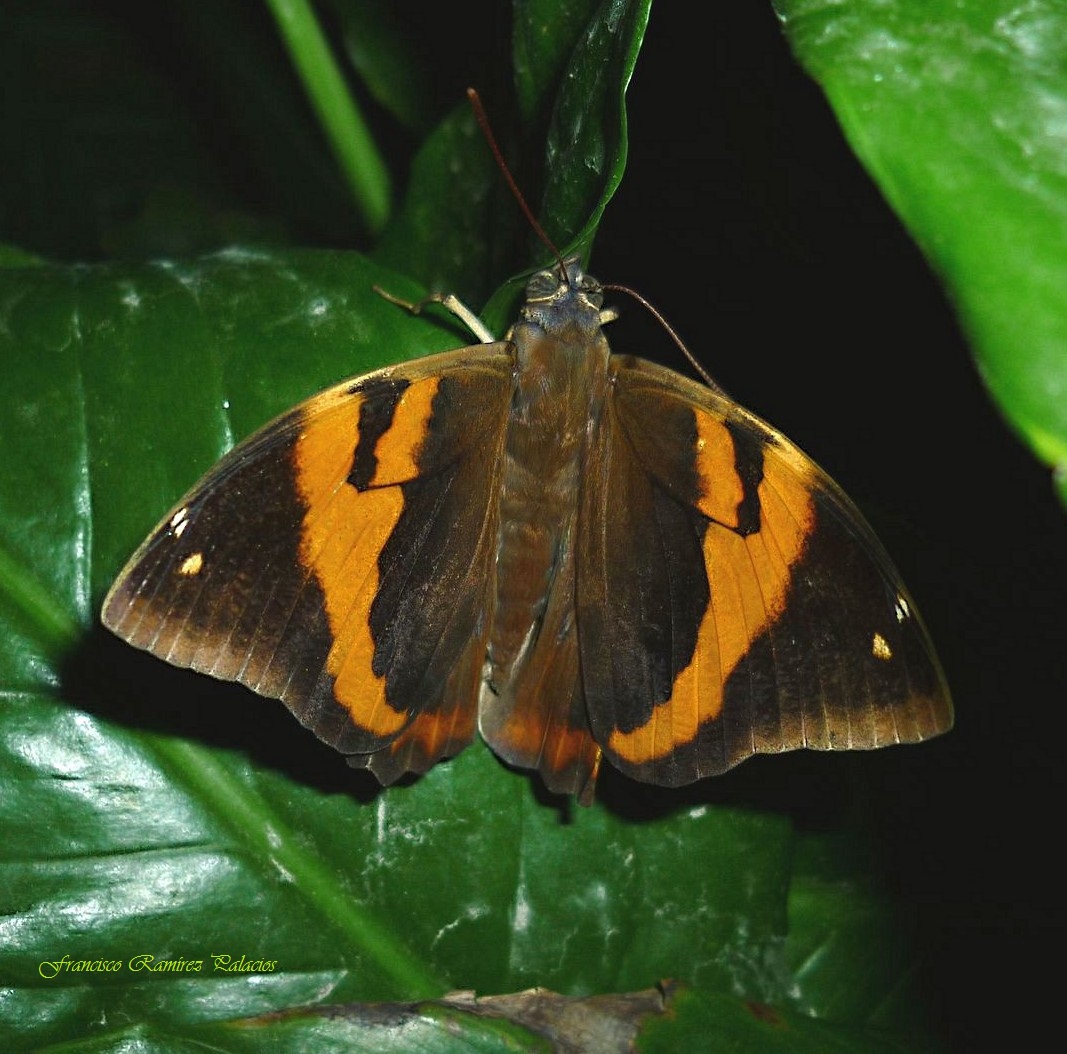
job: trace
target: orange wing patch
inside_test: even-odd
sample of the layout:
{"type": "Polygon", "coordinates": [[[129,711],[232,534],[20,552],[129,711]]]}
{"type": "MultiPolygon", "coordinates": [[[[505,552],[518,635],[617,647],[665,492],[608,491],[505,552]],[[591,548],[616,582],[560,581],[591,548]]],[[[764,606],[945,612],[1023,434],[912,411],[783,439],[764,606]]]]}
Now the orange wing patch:
{"type": "Polygon", "coordinates": [[[698,413],[696,417],[697,435],[695,445],[697,471],[701,493],[696,507],[715,523],[730,527],[739,527],[739,508],[744,497],[744,486],[735,469],[736,455],[733,438],[722,422],[708,414],[698,413]]]}
{"type": "Polygon", "coordinates": [[[308,423],[295,442],[294,461],[297,490],[307,510],[301,529],[300,556],[302,564],[315,576],[322,590],[332,641],[325,667],[335,680],[334,695],[361,727],[380,737],[394,737],[408,723],[408,712],[393,709],[386,701],[385,675],[373,672],[375,645],[370,629],[370,611],[379,587],[378,557],[399,521],[405,499],[398,484],[417,476],[416,458],[427,429],[439,380],[432,376],[409,386],[399,398],[390,424],[376,441],[373,451],[377,464],[370,488],[360,490],[351,481],[360,434],[359,427],[365,396],[334,390],[323,395],[308,408],[308,423]]]}
{"type": "Polygon", "coordinates": [[[440,376],[431,376],[411,384],[402,393],[397,403],[390,426],[381,436],[374,448],[377,466],[370,485],[374,487],[388,486],[412,480],[419,474],[417,458],[427,431],[433,408],[433,402],[440,388],[440,376]]]}
{"type": "Polygon", "coordinates": [[[784,610],[793,564],[797,561],[814,524],[814,508],[803,465],[786,466],[780,459],[768,459],[759,489],[760,526],[747,536],[729,528],[738,524],[737,508],[744,490],[734,468],[733,439],[723,424],[706,414],[698,413],[698,468],[703,488],[700,510],[713,518],[705,536],[703,549],[711,600],[702,619],[692,661],[675,679],[672,696],[655,707],[647,723],[628,732],[614,731],[608,748],[636,766],[665,758],[680,746],[694,741],[702,724],[718,718],[722,712],[725,683],[754,641],[784,610]]]}

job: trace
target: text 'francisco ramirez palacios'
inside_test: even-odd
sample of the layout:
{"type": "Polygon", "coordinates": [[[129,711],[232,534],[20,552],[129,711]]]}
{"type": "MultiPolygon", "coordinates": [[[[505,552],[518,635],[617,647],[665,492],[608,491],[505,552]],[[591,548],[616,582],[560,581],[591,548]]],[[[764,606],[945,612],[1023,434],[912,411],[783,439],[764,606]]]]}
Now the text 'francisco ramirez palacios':
{"type": "Polygon", "coordinates": [[[137,954],[127,960],[89,959],[75,959],[67,954],[57,961],[42,961],[37,969],[41,977],[50,980],[62,974],[111,974],[124,972],[153,974],[240,973],[272,973],[277,969],[278,961],[225,954],[214,954],[204,958],[162,958],[149,954],[137,954]]]}

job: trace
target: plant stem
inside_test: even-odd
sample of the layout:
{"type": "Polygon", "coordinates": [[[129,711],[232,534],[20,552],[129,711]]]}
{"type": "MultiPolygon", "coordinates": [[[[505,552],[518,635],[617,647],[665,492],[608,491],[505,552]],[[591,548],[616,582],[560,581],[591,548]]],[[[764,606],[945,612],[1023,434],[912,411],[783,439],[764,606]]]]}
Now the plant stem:
{"type": "Polygon", "coordinates": [[[379,234],[388,219],[391,207],[391,190],[388,170],[369,132],[356,102],[349,92],[344,78],[308,0],[266,0],[279,27],[281,35],[348,183],[357,206],[372,234],[379,234]]]}

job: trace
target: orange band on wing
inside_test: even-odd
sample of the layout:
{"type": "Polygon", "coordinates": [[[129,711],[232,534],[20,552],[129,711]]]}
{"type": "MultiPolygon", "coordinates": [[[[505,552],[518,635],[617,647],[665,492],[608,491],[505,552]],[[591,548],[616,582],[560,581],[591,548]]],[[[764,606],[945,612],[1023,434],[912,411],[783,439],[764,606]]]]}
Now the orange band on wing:
{"type": "Polygon", "coordinates": [[[401,395],[396,405],[390,426],[380,438],[374,449],[377,465],[372,486],[386,486],[414,479],[418,474],[417,456],[427,433],[427,428],[432,412],[432,405],[440,384],[440,378],[431,376],[411,384],[401,395]]]}
{"type": "Polygon", "coordinates": [[[701,494],[696,507],[714,522],[730,527],[738,527],[738,508],[744,496],[744,486],[736,471],[733,437],[721,421],[708,414],[698,413],[696,417],[697,435],[695,446],[696,466],[700,479],[701,494]]]}
{"type": "MultiPolygon", "coordinates": [[[[333,406],[312,406],[307,425],[296,443],[294,458],[297,488],[307,510],[302,525],[300,559],[320,583],[333,642],[325,666],[335,680],[334,695],[359,727],[375,735],[389,738],[404,728],[408,721],[408,712],[394,709],[386,700],[386,678],[373,672],[375,645],[370,626],[370,611],[379,587],[378,558],[398,522],[403,509],[403,494],[399,486],[384,486],[359,492],[350,482],[358,440],[362,396],[330,393],[320,398],[337,401],[333,406]]],[[[411,386],[425,391],[410,400],[401,399],[391,424],[378,441],[374,452],[379,465],[374,479],[410,479],[417,474],[416,458],[420,441],[425,435],[436,381],[411,386]]]]}
{"type": "Polygon", "coordinates": [[[628,733],[616,731],[610,737],[608,748],[635,765],[664,758],[679,746],[694,740],[702,724],[721,715],[725,682],[757,638],[783,610],[791,578],[791,568],[800,555],[814,524],[814,507],[803,464],[786,465],[780,457],[766,460],[764,478],[758,489],[761,517],[759,530],[744,537],[715,522],[709,524],[703,545],[711,599],[701,622],[692,661],[675,679],[671,698],[657,705],[646,723],[628,733]]]}

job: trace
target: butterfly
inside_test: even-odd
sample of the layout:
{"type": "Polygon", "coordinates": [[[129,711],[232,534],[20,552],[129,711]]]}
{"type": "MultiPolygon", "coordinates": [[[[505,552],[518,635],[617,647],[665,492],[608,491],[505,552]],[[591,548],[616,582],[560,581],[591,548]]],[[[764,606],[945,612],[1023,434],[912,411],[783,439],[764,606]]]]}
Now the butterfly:
{"type": "Polygon", "coordinates": [[[506,763],[539,772],[549,790],[589,800],[604,761],[635,780],[671,788],[725,772],[751,755],[798,749],[864,749],[925,740],[952,727],[953,704],[929,635],[893,564],[858,510],[827,474],[789,440],[719,390],[643,359],[609,351],[602,288],[573,257],[531,277],[517,322],[506,337],[359,375],[308,399],[237,446],[170,511],[128,562],[104,601],[102,621],[121,638],[175,665],[239,683],[282,702],[316,735],[387,785],[406,773],[420,773],[481,737],[506,763]]]}

